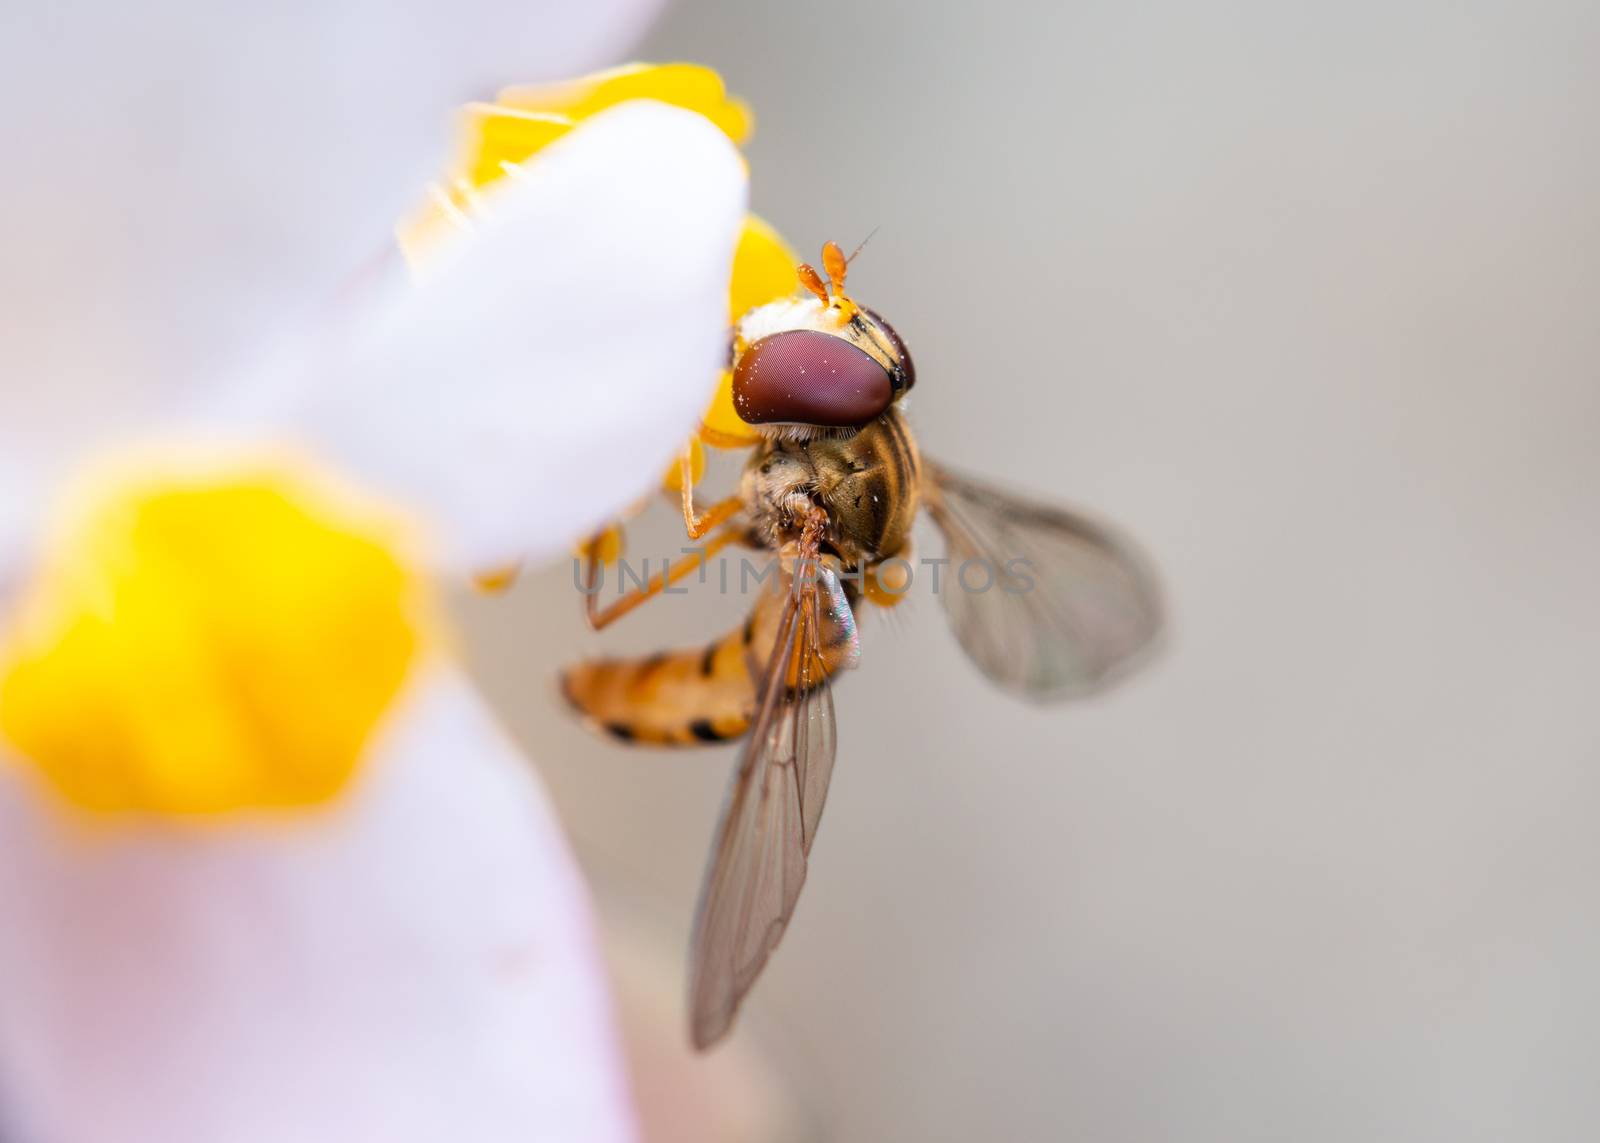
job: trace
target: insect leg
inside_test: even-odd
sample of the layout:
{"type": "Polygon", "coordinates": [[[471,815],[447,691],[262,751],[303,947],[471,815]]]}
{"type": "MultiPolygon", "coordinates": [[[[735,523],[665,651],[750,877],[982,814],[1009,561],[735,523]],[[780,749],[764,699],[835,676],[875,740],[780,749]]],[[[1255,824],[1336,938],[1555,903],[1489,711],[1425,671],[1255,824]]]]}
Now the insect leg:
{"type": "Polygon", "coordinates": [[[600,588],[600,577],[604,565],[613,562],[621,556],[624,543],[623,531],[620,523],[612,523],[595,534],[581,544],[580,549],[584,561],[583,578],[586,616],[592,611],[594,599],[600,588]]]}
{"type": "MultiPolygon", "coordinates": [[[[643,585],[618,598],[603,609],[597,606],[598,591],[591,590],[585,597],[585,615],[591,627],[599,631],[708,562],[713,555],[740,538],[742,530],[731,526],[713,536],[701,549],[669,565],[643,585]]],[[[592,561],[588,566],[587,586],[592,589],[598,585],[592,561]]]]}
{"type": "Polygon", "coordinates": [[[715,504],[702,516],[697,516],[694,508],[692,474],[693,453],[686,447],[680,458],[681,501],[686,531],[689,539],[698,539],[739,511],[743,504],[742,497],[735,495],[715,504]]]}

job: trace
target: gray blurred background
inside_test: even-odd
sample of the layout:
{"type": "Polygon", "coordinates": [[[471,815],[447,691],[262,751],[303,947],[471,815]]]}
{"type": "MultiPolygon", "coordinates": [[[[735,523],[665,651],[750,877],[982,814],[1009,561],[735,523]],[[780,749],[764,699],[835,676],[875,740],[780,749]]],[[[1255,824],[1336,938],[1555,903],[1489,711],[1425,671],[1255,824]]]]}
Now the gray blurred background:
{"type": "MultiPolygon", "coordinates": [[[[753,3],[678,0],[638,55],[714,64],[754,106],[753,204],[806,253],[880,229],[852,270],[853,292],[899,326],[920,365],[912,416],[926,450],[955,464],[1100,510],[1142,538],[1165,572],[1175,624],[1164,658],[1103,701],[1053,710],[1028,709],[990,690],[960,654],[931,598],[866,620],[864,666],[837,691],[841,754],[804,901],[734,1035],[769,1054],[818,1137],[841,1140],[1589,1140],[1600,1136],[1599,720],[1597,714],[1600,356],[1600,7],[1578,3],[753,3]]],[[[589,652],[699,643],[738,621],[742,601],[701,594],[658,603],[598,639],[585,633],[565,566],[496,599],[463,600],[476,668],[515,733],[538,761],[610,908],[659,929],[668,958],[679,958],[733,750],[639,753],[591,738],[562,712],[550,684],[559,663],[589,652]]]]}

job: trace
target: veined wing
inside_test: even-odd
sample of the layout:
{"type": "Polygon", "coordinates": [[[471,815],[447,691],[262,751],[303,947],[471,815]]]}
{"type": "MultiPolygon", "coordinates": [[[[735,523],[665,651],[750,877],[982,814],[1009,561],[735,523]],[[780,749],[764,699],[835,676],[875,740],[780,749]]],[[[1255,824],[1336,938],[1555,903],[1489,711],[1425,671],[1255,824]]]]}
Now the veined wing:
{"type": "Polygon", "coordinates": [[[839,580],[825,567],[787,592],[775,643],[760,684],[757,714],[744,746],[723,813],[697,912],[691,957],[690,1007],[692,1040],[698,1049],[709,1047],[727,1032],[743,999],[779,942],[798,899],[832,771],[836,747],[834,711],[827,668],[852,665],[854,626],[839,580]]]}
{"type": "Polygon", "coordinates": [[[924,459],[924,501],[945,538],[950,562],[940,587],[941,601],[960,644],[982,671],[1000,686],[1039,701],[1091,694],[1126,674],[1152,645],[1162,625],[1160,594],[1148,563],[1130,542],[1107,527],[1077,513],[1015,495],[956,474],[924,459]]]}

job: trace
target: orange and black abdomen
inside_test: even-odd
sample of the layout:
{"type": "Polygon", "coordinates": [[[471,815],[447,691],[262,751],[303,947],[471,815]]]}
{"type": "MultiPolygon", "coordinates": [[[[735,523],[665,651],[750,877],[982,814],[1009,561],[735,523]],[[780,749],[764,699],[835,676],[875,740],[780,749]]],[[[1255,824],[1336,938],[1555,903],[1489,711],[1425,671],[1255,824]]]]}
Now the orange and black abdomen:
{"type": "Polygon", "coordinates": [[[691,746],[736,739],[747,731],[757,696],[751,663],[765,664],[773,645],[781,598],[768,592],[759,599],[742,627],[707,645],[631,659],[601,659],[584,662],[562,672],[561,683],[564,698],[597,729],[623,741],[662,746],[691,746]]]}
{"type": "MultiPolygon", "coordinates": [[[[562,694],[593,728],[627,742],[664,746],[688,746],[727,741],[745,734],[754,715],[760,678],[770,662],[788,605],[792,581],[786,576],[773,582],[757,599],[744,625],[708,645],[629,659],[598,659],[581,663],[562,672],[562,694]]],[[[854,618],[831,616],[822,604],[817,613],[821,627],[814,631],[817,678],[828,678],[851,660],[855,644],[854,618]]],[[[792,679],[801,652],[798,646],[787,670],[792,679]]]]}

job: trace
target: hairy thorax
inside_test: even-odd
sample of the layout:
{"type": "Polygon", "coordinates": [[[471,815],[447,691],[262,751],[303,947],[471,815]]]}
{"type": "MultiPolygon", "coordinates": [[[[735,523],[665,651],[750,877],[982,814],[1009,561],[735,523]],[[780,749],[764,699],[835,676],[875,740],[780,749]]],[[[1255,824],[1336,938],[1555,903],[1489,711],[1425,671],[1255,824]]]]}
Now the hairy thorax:
{"type": "Polygon", "coordinates": [[[898,411],[891,409],[865,427],[846,434],[775,434],[757,448],[743,474],[741,491],[751,523],[750,542],[776,550],[799,535],[800,521],[816,506],[828,515],[828,528],[823,546],[850,568],[867,567],[896,555],[905,547],[918,504],[919,465],[915,445],[898,411]]]}

